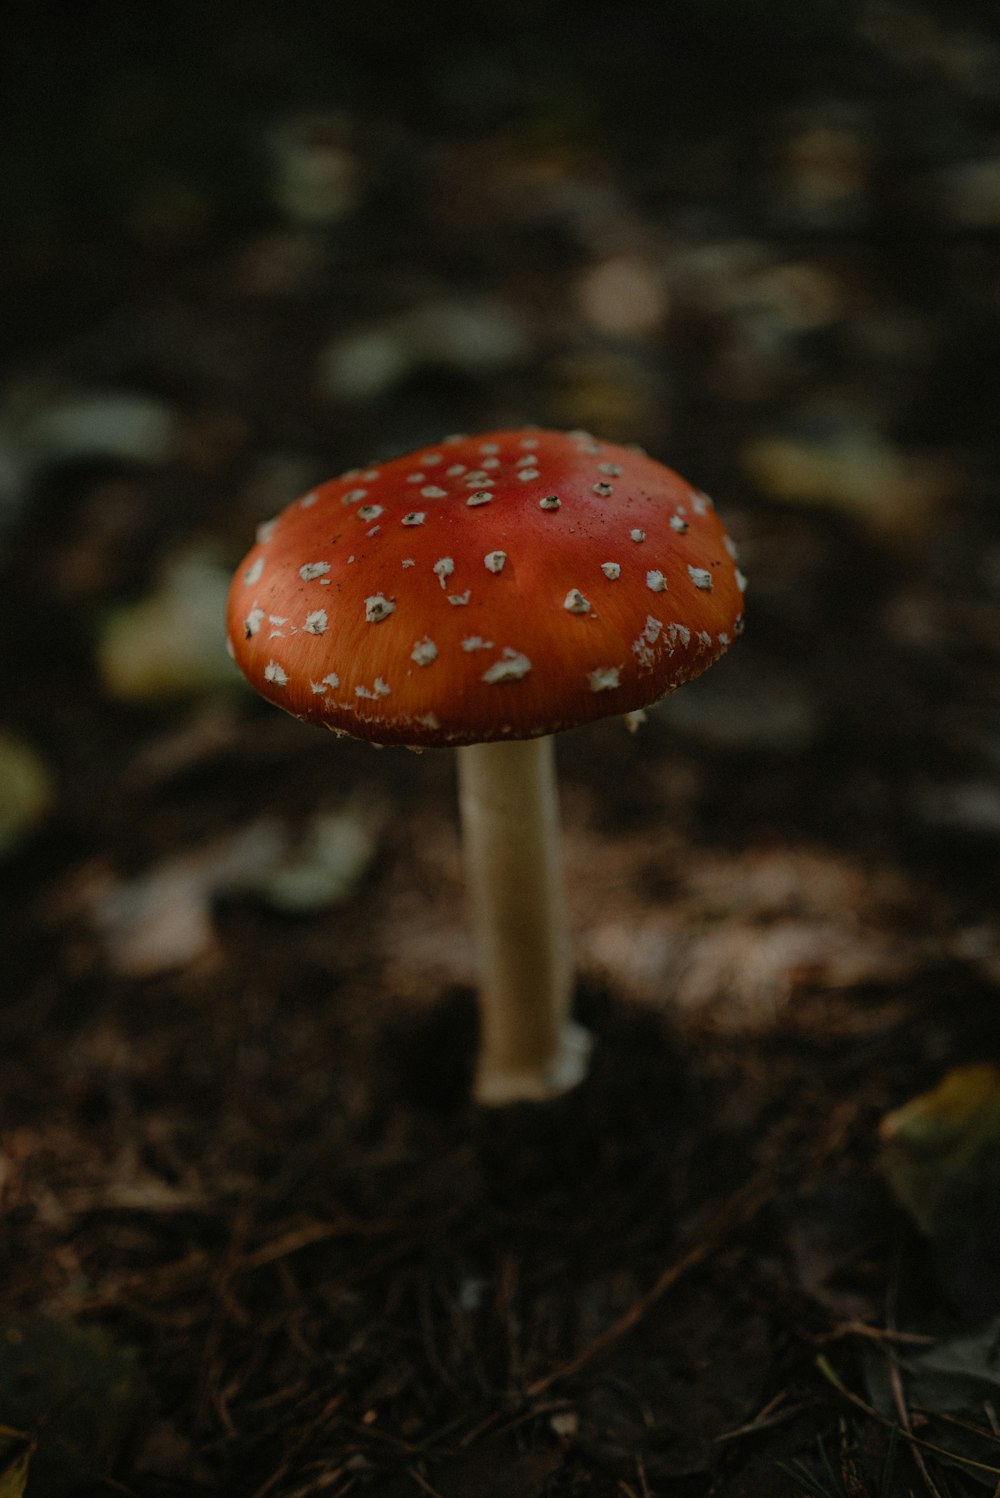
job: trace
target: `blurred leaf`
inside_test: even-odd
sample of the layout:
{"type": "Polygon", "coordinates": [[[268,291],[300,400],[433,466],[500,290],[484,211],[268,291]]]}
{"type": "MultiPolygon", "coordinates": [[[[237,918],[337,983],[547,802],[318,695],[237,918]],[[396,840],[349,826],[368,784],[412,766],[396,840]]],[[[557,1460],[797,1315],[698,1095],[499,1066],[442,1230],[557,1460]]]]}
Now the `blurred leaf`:
{"type": "Polygon", "coordinates": [[[239,684],[240,679],[227,653],[224,626],[225,609],[230,579],[228,571],[204,552],[194,551],[171,560],[157,589],[147,597],[112,612],[105,622],[98,645],[98,663],[107,688],[115,696],[125,700],[153,702],[239,684]]]}
{"type": "Polygon", "coordinates": [[[49,809],[53,796],[52,781],[47,767],[33,748],[11,735],[0,732],[0,855],[12,850],[24,835],[42,820],[49,809]]]}
{"type": "Polygon", "coordinates": [[[210,950],[213,943],[212,902],[219,893],[266,875],[288,846],[286,831],[276,819],[261,818],[235,833],[211,840],[192,850],[162,860],[130,880],[98,883],[92,892],[92,913],[104,940],[109,961],[116,972],[139,980],[186,966],[210,950]]]}
{"type": "Polygon", "coordinates": [[[258,878],[247,880],[247,886],[274,908],[292,914],[304,914],[333,907],[350,898],[370,865],[376,850],[372,827],[355,811],[318,813],[306,828],[301,839],[292,845],[275,867],[261,870],[258,878]]]}
{"type": "Polygon", "coordinates": [[[0,1498],[23,1498],[30,1462],[37,1446],[37,1440],[33,1437],[9,1427],[0,1425],[0,1498]]]}
{"type": "MultiPolygon", "coordinates": [[[[993,1489],[1000,1471],[1000,1438],[992,1428],[991,1413],[1000,1401],[1000,1319],[993,1319],[970,1332],[937,1343],[926,1351],[897,1359],[907,1410],[920,1417],[919,1432],[922,1441],[939,1449],[935,1458],[957,1468],[993,1489]]],[[[891,1363],[885,1351],[872,1349],[865,1354],[865,1370],[870,1402],[887,1420],[898,1421],[899,1414],[891,1378],[891,1363]]]]}
{"type": "Polygon", "coordinates": [[[985,1063],[953,1068],[936,1087],[889,1114],[881,1124],[882,1169],[897,1199],[932,1243],[939,1272],[964,1316],[978,1318],[1000,1310],[1000,1065],[985,1063]]]}
{"type": "Polygon", "coordinates": [[[1000,1180],[1000,1065],[983,1063],[953,1068],[934,1089],[918,1096],[884,1118],[880,1131],[883,1148],[882,1165],[893,1191],[924,1233],[932,1234],[941,1202],[956,1187],[968,1182],[978,1186],[982,1167],[995,1171],[1000,1180]]]}
{"type": "MultiPolygon", "coordinates": [[[[18,1498],[23,1490],[29,1498],[62,1498],[94,1479],[114,1462],[136,1412],[140,1395],[136,1352],[117,1343],[103,1330],[37,1317],[0,1323],[0,1408],[19,1428],[39,1431],[27,1452],[12,1452],[14,1461],[3,1467],[5,1428],[0,1428],[0,1498],[18,1498]]],[[[5,1433],[8,1443],[18,1435],[16,1431],[5,1433]]]]}
{"type": "Polygon", "coordinates": [[[378,822],[370,809],[365,813],[349,808],[317,813],[298,836],[280,818],[262,817],[236,831],[159,861],[131,879],[98,877],[85,896],[90,913],[102,936],[110,964],[117,973],[137,980],[186,966],[210,952],[215,940],[212,905],[220,895],[236,893],[252,896],[277,911],[304,915],[332,908],[350,899],[375,856],[378,822]]]}

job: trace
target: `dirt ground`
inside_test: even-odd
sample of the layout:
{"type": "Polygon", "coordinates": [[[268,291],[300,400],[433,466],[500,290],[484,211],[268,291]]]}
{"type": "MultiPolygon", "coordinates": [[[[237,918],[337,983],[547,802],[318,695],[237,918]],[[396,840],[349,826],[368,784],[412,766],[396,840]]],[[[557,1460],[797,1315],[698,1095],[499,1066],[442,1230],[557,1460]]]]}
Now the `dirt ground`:
{"type": "Polygon", "coordinates": [[[177,7],[141,20],[128,7],[22,8],[3,67],[8,160],[1,189],[0,555],[6,691],[0,807],[3,954],[0,1021],[0,1495],[35,1495],[454,1498],[952,1498],[1000,1489],[1000,977],[1000,524],[996,480],[1000,351],[1000,41],[990,5],[644,5],[567,12],[510,2],[480,28],[393,7],[177,7]],[[597,1037],[591,1076],[552,1105],[478,1111],[468,1100],[476,1026],[451,757],[338,742],[251,698],[222,651],[220,597],[257,524],[320,479],[444,436],[524,423],[583,429],[644,447],[714,494],[749,575],[747,634],[719,665],[656,709],[635,735],[615,720],[562,736],[558,749],[582,1019],[597,1037]],[[889,1139],[885,1115],[949,1078],[954,1090],[889,1139]]]}

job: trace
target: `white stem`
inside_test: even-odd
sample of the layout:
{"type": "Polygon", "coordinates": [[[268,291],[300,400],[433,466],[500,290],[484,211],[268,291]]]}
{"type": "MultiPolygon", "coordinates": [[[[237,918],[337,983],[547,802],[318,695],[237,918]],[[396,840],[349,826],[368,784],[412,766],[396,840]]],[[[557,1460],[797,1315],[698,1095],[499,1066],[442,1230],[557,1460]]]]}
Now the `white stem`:
{"type": "Polygon", "coordinates": [[[550,1098],[577,1084],[586,1072],[589,1036],[568,1020],[573,980],[571,947],[565,899],[553,739],[545,738],[471,745],[458,748],[460,808],[471,909],[481,966],[481,1040],[474,1095],[479,1102],[493,1104],[550,1098]]]}

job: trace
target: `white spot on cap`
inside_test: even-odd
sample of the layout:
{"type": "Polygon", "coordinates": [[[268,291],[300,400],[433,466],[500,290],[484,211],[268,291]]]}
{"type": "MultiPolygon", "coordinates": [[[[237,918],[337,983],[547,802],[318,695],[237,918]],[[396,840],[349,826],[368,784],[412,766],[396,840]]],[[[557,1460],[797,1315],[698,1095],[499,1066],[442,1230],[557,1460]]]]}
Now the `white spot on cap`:
{"type": "Polygon", "coordinates": [[[565,597],[563,605],[564,609],[575,614],[587,614],[590,610],[590,603],[578,588],[572,588],[565,597]]]}
{"type": "Polygon", "coordinates": [[[544,510],[551,511],[559,509],[561,502],[558,496],[553,494],[546,496],[539,500],[539,507],[544,510]]]}
{"type": "Polygon", "coordinates": [[[692,498],[692,508],[697,515],[704,516],[712,506],[712,502],[708,495],[701,492],[696,492],[692,498]]]}
{"type": "Polygon", "coordinates": [[[332,689],[338,688],[340,684],[339,676],[333,671],[322,679],[324,683],[332,689]]]}
{"type": "Polygon", "coordinates": [[[617,477],[621,475],[622,471],[621,466],[610,462],[604,462],[597,465],[599,472],[609,477],[617,477]]]}
{"type": "Polygon", "coordinates": [[[732,540],[728,535],[723,537],[723,543],[728,554],[733,561],[738,560],[738,549],[732,540]]]}
{"type": "Polygon", "coordinates": [[[711,636],[707,631],[700,630],[697,637],[700,644],[703,648],[711,648],[712,644],[713,644],[711,636]]]}
{"type": "Polygon", "coordinates": [[[491,457],[483,460],[482,469],[492,471],[500,468],[501,464],[499,458],[495,457],[491,457]]]}
{"type": "Polygon", "coordinates": [[[376,504],[367,504],[360,507],[357,513],[361,520],[366,522],[375,519],[383,513],[383,506],[376,504]]]}
{"type": "Polygon", "coordinates": [[[309,508],[316,504],[319,496],[314,490],[303,497],[299,503],[301,508],[309,508]]]}
{"type": "Polygon", "coordinates": [[[658,639],[663,627],[662,621],[650,615],[647,615],[645,626],[643,630],[643,638],[650,644],[654,644],[658,639]]]}
{"type": "Polygon", "coordinates": [[[494,496],[489,490],[478,489],[468,497],[466,502],[468,507],[476,507],[491,502],[494,496]]]}
{"type": "Polygon", "coordinates": [[[655,663],[655,654],[642,636],[632,642],[631,648],[638,661],[639,666],[644,670],[651,670],[655,663]]]}
{"type": "Polygon", "coordinates": [[[462,650],[469,653],[481,650],[489,649],[493,648],[493,642],[485,640],[482,636],[474,635],[462,639],[461,644],[462,650]]]}
{"type": "Polygon", "coordinates": [[[621,574],[621,565],[615,562],[606,562],[600,565],[602,573],[610,580],[617,580],[621,574]]]}
{"type": "Polygon", "coordinates": [[[737,586],[741,593],[745,593],[747,588],[747,578],[740,569],[736,569],[735,575],[735,579],[737,586]]]}
{"type": "Polygon", "coordinates": [[[407,476],[407,482],[412,484],[423,483],[426,481],[426,474],[421,471],[418,471],[407,476]]]}
{"type": "Polygon", "coordinates": [[[326,610],[316,610],[307,616],[304,626],[305,631],[314,635],[322,635],[328,627],[328,616],[326,610]]]}
{"type": "Polygon", "coordinates": [[[687,627],[677,623],[673,623],[668,626],[668,634],[673,644],[677,638],[685,648],[690,643],[691,633],[687,627]]]}
{"type": "Polygon", "coordinates": [[[484,454],[497,454],[500,450],[500,444],[493,442],[481,444],[479,451],[484,454]]]}
{"type": "Polygon", "coordinates": [[[613,493],[613,486],[606,482],[601,481],[592,486],[592,492],[599,497],[610,497],[613,493]]]}
{"type": "Polygon", "coordinates": [[[352,505],[366,498],[368,490],[362,488],[355,488],[346,492],[342,497],[341,501],[343,505],[352,505]]]}
{"type": "Polygon", "coordinates": [[[492,484],[495,482],[484,469],[478,469],[469,473],[463,482],[465,486],[475,488],[481,485],[492,484]]]}
{"type": "Polygon", "coordinates": [[[667,583],[662,571],[656,570],[649,570],[646,575],[646,585],[651,591],[658,592],[662,592],[667,590],[667,583]]]}
{"type": "Polygon", "coordinates": [[[403,558],[400,565],[404,568],[411,568],[416,566],[415,559],[409,558],[403,558]]]}
{"type": "Polygon", "coordinates": [[[456,477],[460,476],[466,472],[466,465],[460,464],[453,464],[446,471],[446,476],[451,477],[456,477]]]}
{"type": "Polygon", "coordinates": [[[423,497],[430,499],[439,499],[447,497],[447,491],[437,486],[431,485],[422,488],[420,492],[423,497]]]}
{"type": "Polygon", "coordinates": [[[264,610],[259,607],[254,607],[244,619],[245,637],[248,639],[257,634],[261,627],[265,617],[264,610]]]}
{"type": "Polygon", "coordinates": [[[426,512],[410,512],[402,518],[402,524],[405,526],[413,526],[422,525],[426,518],[426,512]]]}
{"type": "Polygon", "coordinates": [[[587,673],[590,690],[595,693],[614,689],[620,686],[620,667],[599,667],[587,673]]]}
{"type": "Polygon", "coordinates": [[[285,669],[279,664],[273,660],[270,660],[264,670],[264,678],[266,681],[276,685],[283,686],[287,685],[288,678],[285,669]]]}
{"type": "Polygon", "coordinates": [[[483,673],[481,680],[487,684],[496,684],[521,679],[531,671],[531,661],[523,654],[508,647],[503,650],[501,658],[492,665],[483,673]]]}
{"type": "Polygon", "coordinates": [[[527,467],[522,469],[518,473],[518,478],[522,481],[532,481],[540,477],[540,473],[538,469],[534,467],[527,467]]]}
{"type": "Polygon", "coordinates": [[[368,622],[380,622],[389,616],[396,608],[395,602],[386,598],[381,594],[376,594],[365,599],[365,617],[368,622]]]}
{"type": "Polygon", "coordinates": [[[258,557],[252,565],[244,572],[243,580],[245,584],[252,586],[260,580],[263,572],[265,563],[263,557],[258,557]]]}
{"type": "Polygon", "coordinates": [[[507,559],[507,554],[501,550],[495,550],[485,555],[484,560],[484,564],[489,571],[496,574],[502,571],[507,559]]]}
{"type": "Polygon", "coordinates": [[[630,539],[634,542],[639,543],[645,540],[645,531],[639,528],[634,528],[629,531],[630,539]]]}
{"type": "Polygon", "coordinates": [[[519,446],[522,448],[530,450],[537,448],[539,444],[538,439],[532,438],[525,438],[520,441],[519,446]]]}
{"type": "Polygon", "coordinates": [[[446,580],[455,572],[455,565],[454,560],[450,557],[442,557],[434,563],[432,569],[435,575],[439,578],[442,589],[446,589],[446,580]]]}
{"type": "Polygon", "coordinates": [[[731,638],[729,634],[725,632],[720,632],[718,639],[721,645],[728,648],[731,643],[731,638]]]}
{"type": "Polygon", "coordinates": [[[373,700],[390,694],[390,688],[383,678],[377,677],[374,681],[372,690],[363,685],[355,686],[355,695],[367,699],[373,700]]]}
{"type": "Polygon", "coordinates": [[[688,566],[687,570],[692,581],[697,588],[707,591],[711,590],[713,586],[713,580],[711,572],[706,569],[688,566]]]}
{"type": "Polygon", "coordinates": [[[517,469],[530,468],[537,466],[537,458],[531,454],[526,454],[517,460],[515,466],[517,469]]]}
{"type": "Polygon", "coordinates": [[[311,563],[304,564],[298,569],[300,578],[304,581],[312,581],[325,575],[331,571],[329,563],[320,561],[311,563]]]}
{"type": "Polygon", "coordinates": [[[463,594],[448,595],[448,603],[454,606],[464,606],[468,604],[471,596],[471,590],[467,589],[463,594]]]}
{"type": "Polygon", "coordinates": [[[278,523],[278,516],[260,524],[256,530],[256,539],[259,544],[267,544],[272,538],[278,523]]]}
{"type": "Polygon", "coordinates": [[[670,517],[669,523],[672,529],[680,534],[687,532],[689,528],[688,522],[679,515],[675,514],[670,517]]]}
{"type": "Polygon", "coordinates": [[[332,689],[336,689],[340,684],[339,676],[335,673],[331,672],[319,682],[310,682],[310,687],[313,694],[318,695],[322,695],[332,689]]]}
{"type": "Polygon", "coordinates": [[[361,476],[365,480],[371,482],[375,481],[380,475],[380,471],[376,468],[371,468],[364,471],[361,476]]]}
{"type": "Polygon", "coordinates": [[[430,453],[422,456],[420,461],[425,467],[440,464],[443,460],[440,454],[434,453],[430,453]]]}
{"type": "Polygon", "coordinates": [[[438,653],[437,646],[426,635],[422,640],[415,642],[411,654],[411,659],[420,666],[426,666],[430,664],[437,658],[438,653]]]}

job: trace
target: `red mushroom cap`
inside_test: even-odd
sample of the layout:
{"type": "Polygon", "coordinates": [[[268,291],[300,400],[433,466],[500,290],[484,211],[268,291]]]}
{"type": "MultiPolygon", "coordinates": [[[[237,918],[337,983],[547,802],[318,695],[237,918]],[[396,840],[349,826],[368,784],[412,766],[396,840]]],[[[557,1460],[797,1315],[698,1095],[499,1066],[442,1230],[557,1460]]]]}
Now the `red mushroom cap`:
{"type": "Polygon", "coordinates": [[[228,602],[228,632],[235,660],[252,685],[266,698],[298,717],[380,743],[434,746],[538,736],[647,706],[712,665],[741,631],[744,583],[711,502],[672,471],[637,451],[597,441],[587,434],[522,430],[446,440],[438,446],[324,483],[265,524],[236,574],[228,602]]]}

